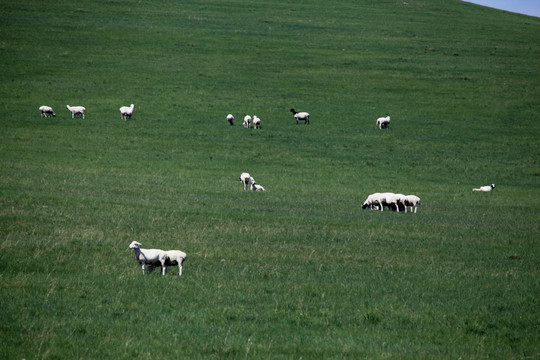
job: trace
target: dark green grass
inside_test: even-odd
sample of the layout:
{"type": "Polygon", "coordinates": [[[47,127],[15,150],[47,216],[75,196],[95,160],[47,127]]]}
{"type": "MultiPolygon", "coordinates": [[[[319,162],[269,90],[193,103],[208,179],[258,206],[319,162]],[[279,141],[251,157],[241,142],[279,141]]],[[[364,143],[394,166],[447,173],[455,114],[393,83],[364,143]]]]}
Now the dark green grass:
{"type": "Polygon", "coordinates": [[[0,287],[0,352],[3,358],[427,358],[538,358],[539,177],[540,22],[535,18],[495,11],[456,1],[303,1],[299,3],[231,1],[125,1],[76,2],[6,1],[0,4],[0,287]],[[147,247],[185,250],[188,254],[182,278],[172,268],[168,276],[139,274],[128,244],[135,239],[147,247]],[[414,193],[423,199],[418,214],[366,211],[359,208],[367,195],[379,191],[414,193]],[[268,190],[264,193],[244,193],[237,176],[247,170],[268,190]],[[240,125],[245,113],[262,118],[262,131],[246,130],[240,125]],[[311,112],[311,126],[295,125],[289,108],[311,112]],[[86,106],[88,119],[72,119],[65,104],[86,106]],[[132,121],[120,121],[118,107],[135,103],[132,121]],[[37,108],[44,104],[53,106],[58,117],[41,119],[37,108]],[[390,130],[375,129],[376,117],[391,115],[390,130]],[[472,193],[472,187],[496,183],[493,193],[472,193]],[[235,114],[236,126],[226,125],[226,114],[235,114]]]}

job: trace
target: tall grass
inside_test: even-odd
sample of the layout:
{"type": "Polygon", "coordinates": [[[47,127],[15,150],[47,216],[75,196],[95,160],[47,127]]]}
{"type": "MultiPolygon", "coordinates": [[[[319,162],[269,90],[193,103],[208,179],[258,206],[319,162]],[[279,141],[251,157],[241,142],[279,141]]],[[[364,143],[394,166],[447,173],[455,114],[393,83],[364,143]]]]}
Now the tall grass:
{"type": "Polygon", "coordinates": [[[428,358],[538,358],[539,185],[538,178],[540,22],[535,18],[500,12],[457,1],[302,1],[291,5],[277,1],[122,1],[1,2],[0,32],[0,266],[0,350],[3,358],[428,358]],[[188,253],[183,276],[140,275],[128,244],[135,239],[147,247],[180,249],[188,253]],[[367,195],[378,190],[418,194],[423,200],[418,214],[366,211],[359,207],[367,195]],[[250,130],[226,124],[226,114],[260,116],[263,130],[250,130]],[[247,170],[269,191],[262,193],[244,192],[237,176],[247,170]],[[290,107],[311,112],[311,125],[296,125],[290,107]],[[86,106],[88,119],[72,119],[65,104],[86,106]],[[132,121],[120,121],[119,106],[136,104],[132,121]],[[389,131],[376,130],[375,118],[388,114],[392,119],[389,131]],[[44,104],[54,107],[58,117],[41,119],[37,108],[44,104]],[[498,186],[491,194],[472,193],[471,188],[493,182],[498,186]]]}

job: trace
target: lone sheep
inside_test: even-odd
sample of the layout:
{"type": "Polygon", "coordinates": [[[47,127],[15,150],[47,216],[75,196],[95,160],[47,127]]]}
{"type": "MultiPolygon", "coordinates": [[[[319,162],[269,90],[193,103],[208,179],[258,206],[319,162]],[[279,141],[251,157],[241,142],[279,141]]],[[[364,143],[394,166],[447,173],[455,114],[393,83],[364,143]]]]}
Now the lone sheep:
{"type": "Polygon", "coordinates": [[[389,128],[390,120],[390,116],[386,116],[388,117],[382,117],[378,118],[376,122],[377,126],[381,129],[385,129],[389,128]]]}
{"type": "Polygon", "coordinates": [[[479,188],[474,188],[471,190],[476,191],[482,191],[487,192],[491,191],[495,188],[495,184],[493,184],[486,186],[482,186],[479,188]]]}
{"type": "Polygon", "coordinates": [[[298,123],[298,121],[301,120],[305,121],[305,124],[309,124],[310,123],[309,116],[310,116],[309,113],[305,112],[298,112],[293,108],[290,109],[290,110],[293,114],[296,120],[297,125],[298,123]]]}
{"type": "Polygon", "coordinates": [[[228,114],[227,116],[227,120],[228,122],[231,126],[234,125],[234,116],[232,114],[228,114]]]}
{"type": "Polygon", "coordinates": [[[134,104],[132,104],[128,107],[124,106],[120,107],[121,116],[121,120],[122,119],[126,121],[129,116],[129,118],[130,120],[134,110],[134,104]]]}
{"type": "Polygon", "coordinates": [[[74,118],[76,114],[77,115],[81,115],[83,120],[85,117],[86,108],[82,106],[75,106],[71,107],[70,105],[66,105],[66,107],[72,114],[72,118],[74,118]]]}

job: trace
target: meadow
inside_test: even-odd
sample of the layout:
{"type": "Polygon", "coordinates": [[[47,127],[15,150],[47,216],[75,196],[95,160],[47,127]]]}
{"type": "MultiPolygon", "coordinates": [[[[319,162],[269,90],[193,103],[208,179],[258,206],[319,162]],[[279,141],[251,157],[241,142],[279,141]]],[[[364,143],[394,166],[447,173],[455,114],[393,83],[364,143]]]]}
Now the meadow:
{"type": "Polygon", "coordinates": [[[534,359],[540,357],[540,178],[540,19],[447,0],[406,1],[388,0],[217,1],[80,0],[76,1],[3,0],[0,4],[0,349],[2,359],[129,359],[135,357],[161,359],[381,359],[534,359]],[[148,248],[179,249],[188,253],[182,277],[173,267],[167,276],[139,273],[129,243],[135,239],[148,248]],[[417,214],[361,210],[361,204],[370,193],[387,191],[418,195],[423,200],[417,214]],[[238,176],[247,170],[267,192],[244,192],[238,176]],[[262,118],[260,131],[241,127],[245,113],[262,118]],[[296,124],[289,108],[311,113],[311,125],[296,124]],[[72,118],[65,104],[86,106],[86,119],[72,118]],[[120,120],[119,106],[136,105],[132,120],[120,120]],[[52,105],[57,117],[41,119],[38,106],[52,105]],[[377,117],[391,115],[389,130],[375,128],[377,117]],[[491,193],[472,193],[471,188],[496,183],[491,193]],[[226,122],[228,112],[237,118],[234,127],[226,122]]]}

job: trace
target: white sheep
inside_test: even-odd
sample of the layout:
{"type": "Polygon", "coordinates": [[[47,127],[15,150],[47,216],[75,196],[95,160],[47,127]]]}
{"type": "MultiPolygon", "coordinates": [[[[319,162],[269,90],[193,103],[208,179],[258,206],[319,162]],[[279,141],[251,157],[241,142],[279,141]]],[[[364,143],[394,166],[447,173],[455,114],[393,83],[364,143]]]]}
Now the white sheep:
{"type": "Polygon", "coordinates": [[[44,105],[40,107],[39,106],[40,116],[43,117],[48,117],[52,116],[54,117],[56,116],[55,113],[51,107],[44,105]]]}
{"type": "Polygon", "coordinates": [[[82,106],[75,106],[71,107],[70,105],[66,105],[66,107],[72,114],[72,118],[74,118],[76,114],[77,115],[81,115],[83,120],[85,117],[86,108],[82,106]]]}
{"type": "Polygon", "coordinates": [[[390,120],[390,116],[386,116],[388,117],[382,117],[378,118],[376,122],[377,126],[381,129],[385,129],[389,128],[390,120]]]}
{"type": "Polygon", "coordinates": [[[410,207],[411,214],[413,211],[413,207],[414,209],[414,213],[417,213],[417,209],[418,205],[421,205],[421,200],[418,196],[414,195],[406,195],[402,200],[402,202],[405,207],[405,214],[407,211],[407,206],[411,206],[410,207]]]}
{"type": "Polygon", "coordinates": [[[260,185],[255,183],[256,182],[252,182],[251,185],[251,190],[256,191],[263,191],[264,193],[265,189],[264,187],[260,185]]]}
{"type": "Polygon", "coordinates": [[[155,266],[161,266],[162,270],[162,275],[165,275],[167,257],[165,251],[158,249],[144,249],[140,248],[141,243],[134,241],[129,245],[129,249],[134,249],[136,259],[139,263],[139,268],[144,274],[145,264],[149,266],[149,271],[150,273],[155,266]]]}
{"type": "Polygon", "coordinates": [[[228,122],[231,126],[234,125],[234,116],[232,114],[228,114],[227,116],[227,120],[228,122]]]}
{"type": "Polygon", "coordinates": [[[294,108],[291,108],[290,110],[293,114],[296,120],[297,125],[299,120],[304,120],[306,125],[310,123],[309,118],[309,113],[305,112],[296,112],[294,108]]]}
{"type": "Polygon", "coordinates": [[[186,253],[183,252],[179,250],[167,250],[169,251],[165,251],[166,257],[166,259],[163,270],[163,274],[167,274],[167,267],[170,266],[174,266],[178,265],[179,267],[179,276],[183,275],[182,274],[183,264],[187,256],[186,253]]]}
{"type": "Polygon", "coordinates": [[[244,190],[251,190],[251,184],[255,183],[255,181],[253,177],[251,177],[249,173],[242,173],[240,176],[240,180],[243,184],[244,188],[244,190]]]}
{"type": "Polygon", "coordinates": [[[486,186],[482,186],[479,188],[474,188],[471,190],[476,191],[482,191],[487,192],[491,191],[495,188],[495,184],[493,184],[486,186]]]}
{"type": "Polygon", "coordinates": [[[244,118],[243,125],[246,128],[250,128],[251,123],[252,119],[250,115],[246,115],[244,118]]]}
{"type": "Polygon", "coordinates": [[[121,120],[122,119],[126,121],[129,116],[130,120],[134,110],[134,104],[132,104],[128,107],[124,106],[120,107],[121,116],[121,120]]]}
{"type": "Polygon", "coordinates": [[[260,129],[261,125],[261,121],[260,118],[258,118],[255,114],[253,117],[253,125],[254,129],[260,129]]]}

